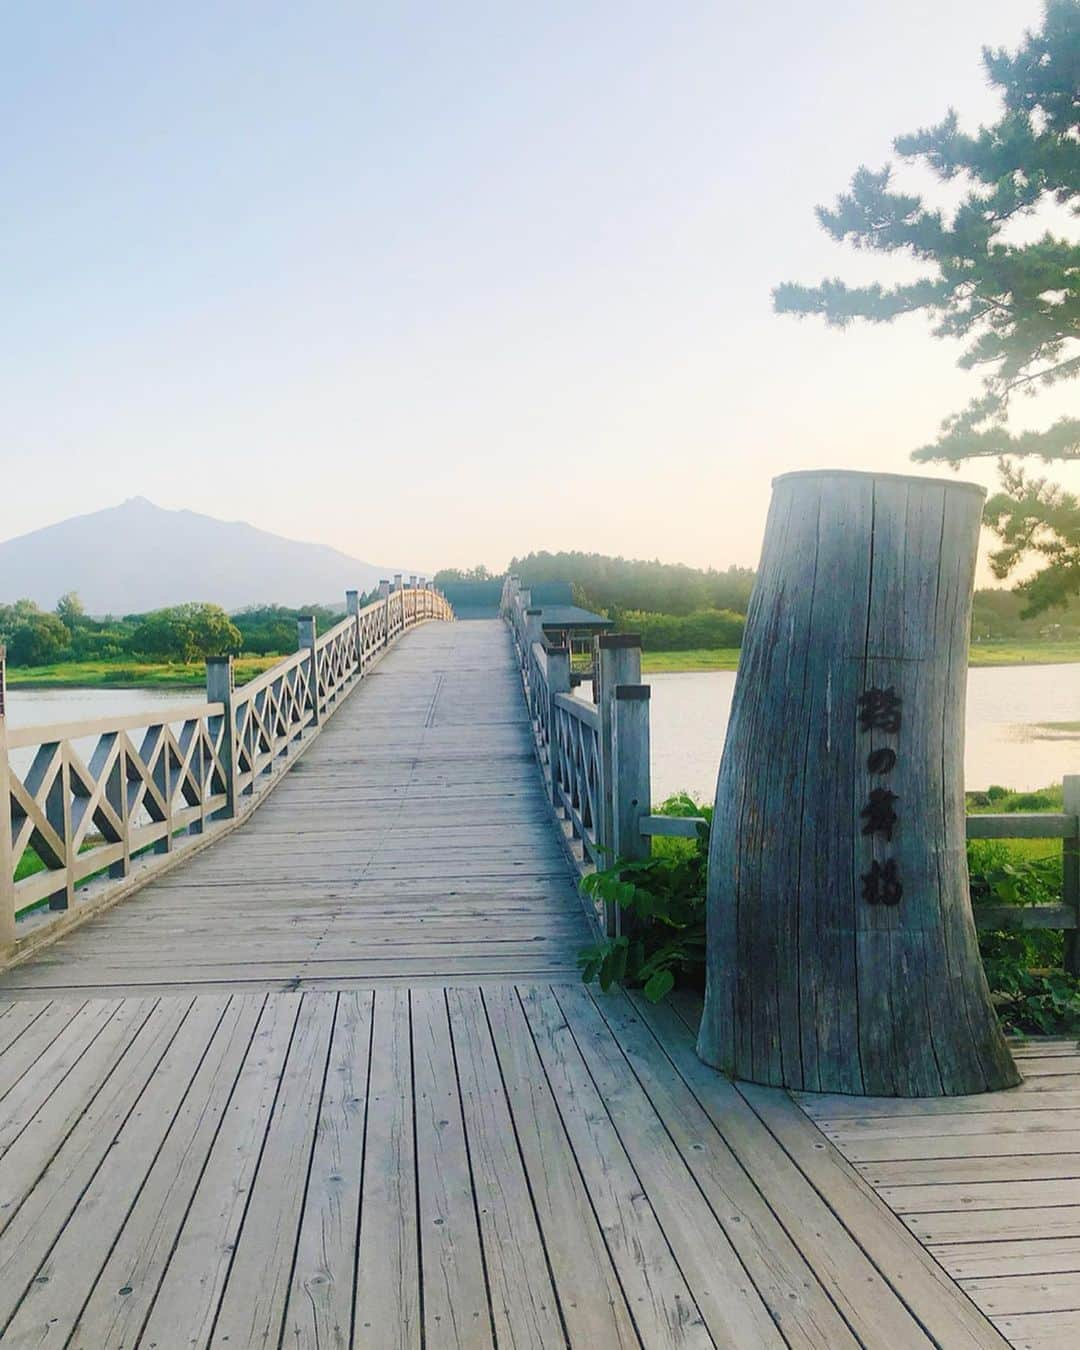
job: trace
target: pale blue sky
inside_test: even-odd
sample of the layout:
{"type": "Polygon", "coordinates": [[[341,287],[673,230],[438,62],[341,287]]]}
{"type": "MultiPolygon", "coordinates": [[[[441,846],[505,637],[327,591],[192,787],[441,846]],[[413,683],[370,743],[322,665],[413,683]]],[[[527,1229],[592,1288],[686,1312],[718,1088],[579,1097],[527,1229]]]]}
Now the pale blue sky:
{"type": "MultiPolygon", "coordinates": [[[[0,342],[0,539],[135,495],[331,544],[376,562],[405,558],[418,567],[505,561],[515,551],[577,547],[719,565],[755,562],[773,474],[826,464],[897,470],[974,387],[921,321],[839,334],[771,314],[768,289],[779,280],[880,275],[880,262],[848,255],[819,232],[811,208],[842,190],[856,165],[886,160],[892,135],[938,119],[951,102],[972,120],[994,114],[978,61],[981,43],[1014,45],[1039,16],[1038,0],[838,0],[833,4],[591,3],[140,3],[23,0],[7,7],[0,70],[3,314],[0,342]]],[[[1047,401],[1031,411],[1040,423],[1058,408],[1047,401]]]]}

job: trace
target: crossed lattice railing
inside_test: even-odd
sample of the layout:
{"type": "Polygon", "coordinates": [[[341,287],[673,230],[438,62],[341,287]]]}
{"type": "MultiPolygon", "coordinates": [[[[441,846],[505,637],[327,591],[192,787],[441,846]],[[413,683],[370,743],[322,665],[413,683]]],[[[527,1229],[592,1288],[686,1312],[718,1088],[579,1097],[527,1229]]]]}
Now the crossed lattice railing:
{"type": "Polygon", "coordinates": [[[441,593],[425,584],[403,586],[399,577],[394,587],[384,582],[378,599],[361,609],[356,592],[347,592],[348,617],[320,637],[310,617],[298,622],[298,651],[236,690],[230,656],[207,662],[207,701],[170,706],[159,712],[19,729],[7,725],[4,654],[0,646],[0,805],[7,805],[7,820],[0,813],[0,953],[37,942],[66,910],[87,914],[161,870],[169,855],[199,847],[252,809],[357,684],[373,661],[408,628],[431,619],[452,620],[452,609],[441,593]]]}

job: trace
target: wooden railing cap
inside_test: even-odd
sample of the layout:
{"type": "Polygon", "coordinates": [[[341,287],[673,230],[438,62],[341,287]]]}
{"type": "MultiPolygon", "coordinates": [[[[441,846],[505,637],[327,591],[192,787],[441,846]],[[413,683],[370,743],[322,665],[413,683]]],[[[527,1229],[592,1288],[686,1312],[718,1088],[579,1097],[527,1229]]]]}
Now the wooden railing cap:
{"type": "Polygon", "coordinates": [[[646,701],[651,698],[651,686],[644,684],[620,684],[615,686],[614,695],[615,700],[639,700],[646,701]]]}
{"type": "Polygon", "coordinates": [[[614,634],[601,634],[598,638],[599,646],[603,649],[613,649],[640,648],[642,644],[641,636],[637,634],[628,634],[616,633],[614,634]]]}

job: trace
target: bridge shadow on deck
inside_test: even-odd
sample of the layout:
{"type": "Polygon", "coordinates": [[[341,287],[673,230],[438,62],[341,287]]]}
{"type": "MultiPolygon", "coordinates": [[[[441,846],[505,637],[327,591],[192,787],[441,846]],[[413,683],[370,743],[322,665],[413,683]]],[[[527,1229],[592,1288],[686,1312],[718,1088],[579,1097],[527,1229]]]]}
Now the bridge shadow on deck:
{"type": "Polygon", "coordinates": [[[591,938],[572,868],[554,828],[534,757],[532,738],[506,625],[490,622],[426,624],[402,638],[339,709],[326,729],[245,825],[186,864],[0,977],[0,995],[86,991],[129,993],[189,987],[200,990],[338,988],[375,981],[565,978],[576,973],[575,955],[591,938]]]}

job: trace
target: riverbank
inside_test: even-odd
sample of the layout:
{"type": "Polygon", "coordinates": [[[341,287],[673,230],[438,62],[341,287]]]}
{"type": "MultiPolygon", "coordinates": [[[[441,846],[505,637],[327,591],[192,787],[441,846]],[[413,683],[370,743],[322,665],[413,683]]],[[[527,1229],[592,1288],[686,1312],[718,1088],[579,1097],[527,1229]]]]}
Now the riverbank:
{"type": "MultiPolygon", "coordinates": [[[[205,688],[206,663],[73,662],[46,666],[9,668],[7,682],[10,689],[106,688],[111,689],[167,688],[198,689],[205,688]]],[[[236,685],[245,683],[283,659],[280,655],[239,657],[234,664],[236,685]]]]}
{"type": "MultiPolygon", "coordinates": [[[[969,667],[998,667],[1024,665],[1045,665],[1080,662],[1080,642],[988,642],[972,644],[969,657],[969,667]]],[[[732,671],[738,667],[739,648],[679,651],[643,652],[642,669],[644,674],[732,671]]]]}
{"type": "MultiPolygon", "coordinates": [[[[201,662],[185,664],[121,662],[85,662],[8,669],[8,685],[10,689],[113,688],[202,688],[205,684],[205,665],[201,662]]],[[[970,650],[970,666],[978,667],[1080,663],[1080,642],[974,643],[970,650]]],[[[643,651],[642,668],[644,674],[734,671],[738,667],[739,648],[723,648],[676,651],[643,651]]],[[[240,657],[235,662],[236,684],[243,684],[282,659],[281,655],[240,657]]]]}

